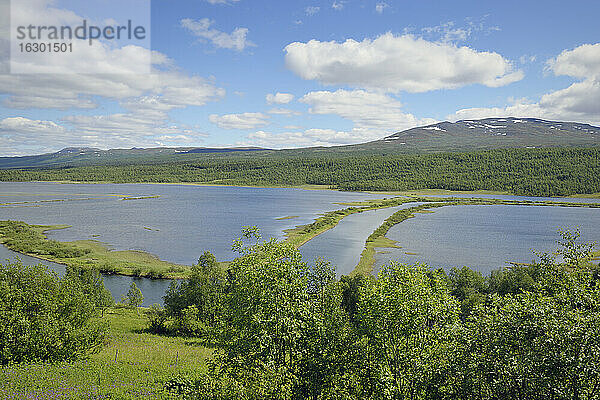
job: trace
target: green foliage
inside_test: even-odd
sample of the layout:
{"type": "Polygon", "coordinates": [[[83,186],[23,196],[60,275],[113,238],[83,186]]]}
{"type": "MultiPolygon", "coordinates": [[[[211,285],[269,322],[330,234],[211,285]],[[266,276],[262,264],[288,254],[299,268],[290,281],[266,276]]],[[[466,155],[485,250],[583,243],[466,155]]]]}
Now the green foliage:
{"type": "Polygon", "coordinates": [[[448,278],[450,282],[451,293],[461,304],[461,318],[465,319],[472,311],[472,310],[485,301],[486,281],[480,272],[474,271],[467,267],[461,268],[452,268],[449,274],[448,278]]]}
{"type": "Polygon", "coordinates": [[[102,277],[98,270],[92,269],[86,269],[68,266],[66,270],[66,278],[71,279],[81,285],[81,289],[87,299],[93,303],[95,307],[103,310],[114,305],[114,300],[109,290],[105,288],[102,277]]]}
{"type": "Polygon", "coordinates": [[[559,196],[581,193],[600,193],[600,176],[597,172],[600,167],[600,148],[549,148],[544,149],[506,149],[461,153],[414,154],[348,152],[330,153],[279,152],[261,155],[241,156],[224,156],[207,155],[192,161],[77,167],[46,169],[0,170],[0,181],[104,181],[121,183],[128,182],[199,182],[211,184],[273,186],[323,185],[343,190],[374,190],[401,191],[421,189],[443,189],[459,191],[486,190],[505,191],[520,195],[559,196]]]}
{"type": "Polygon", "coordinates": [[[133,281],[132,281],[129,288],[128,292],[125,298],[125,304],[132,308],[136,308],[142,305],[144,297],[141,291],[133,281]]]}
{"type": "MultiPolygon", "coordinates": [[[[376,278],[357,275],[336,280],[333,269],[321,259],[310,269],[291,245],[273,240],[246,245],[242,239],[234,243],[242,255],[232,262],[219,288],[220,296],[213,323],[199,326],[203,336],[211,338],[216,351],[208,373],[195,380],[175,378],[166,385],[169,391],[183,398],[212,399],[521,399],[600,399],[600,369],[596,367],[600,356],[600,287],[595,269],[586,263],[591,246],[578,243],[579,235],[564,231],[559,242],[559,262],[545,255],[539,263],[529,266],[518,266],[498,272],[487,279],[468,268],[454,269],[447,275],[441,270],[431,271],[422,266],[408,266],[393,263],[382,270],[376,278]]],[[[199,307],[186,303],[178,318],[191,327],[199,321],[199,307]]]]}
{"type": "Polygon", "coordinates": [[[206,371],[206,359],[211,357],[212,350],[205,348],[198,339],[152,334],[145,329],[147,313],[126,308],[111,308],[106,310],[104,319],[110,326],[110,332],[101,351],[84,360],[47,363],[23,363],[0,366],[0,399],[69,399],[86,400],[97,399],[130,400],[149,399],[172,400],[180,397],[169,395],[164,389],[165,383],[175,377],[182,381],[195,381],[199,375],[206,371]]]}
{"type": "Polygon", "coordinates": [[[570,286],[571,293],[576,292],[577,296],[570,296],[567,303],[576,304],[587,303],[590,308],[571,308],[558,298],[545,295],[544,290],[503,297],[495,297],[489,306],[479,310],[479,316],[468,321],[457,338],[460,349],[456,362],[455,369],[460,372],[463,378],[456,387],[455,397],[466,399],[499,399],[503,398],[558,399],[593,399],[599,397],[600,371],[597,364],[600,357],[600,343],[599,292],[598,287],[589,286],[589,280],[585,279],[570,286]]]}
{"type": "Polygon", "coordinates": [[[146,314],[149,324],[149,331],[156,333],[165,333],[165,324],[167,319],[167,315],[165,310],[157,304],[152,304],[146,314]]]}
{"type": "Polygon", "coordinates": [[[171,284],[164,298],[165,307],[167,315],[176,320],[172,329],[190,335],[199,335],[205,331],[203,325],[214,323],[216,316],[220,311],[220,305],[224,290],[225,280],[225,273],[214,256],[209,252],[204,252],[200,257],[197,264],[192,266],[189,278],[179,283],[175,281],[171,284]]]}
{"type": "Polygon", "coordinates": [[[364,352],[371,368],[375,369],[376,375],[368,379],[373,386],[371,390],[381,391],[388,398],[416,398],[435,397],[443,388],[445,378],[444,372],[451,359],[449,350],[452,343],[452,331],[458,324],[459,307],[457,300],[451,296],[444,277],[437,273],[428,274],[424,267],[418,266],[413,267],[392,263],[380,272],[378,278],[362,288],[358,311],[358,326],[367,341],[364,352]]]}
{"type": "Polygon", "coordinates": [[[366,281],[371,277],[360,274],[349,276],[341,276],[340,281],[340,285],[342,289],[342,295],[341,306],[353,322],[355,318],[358,311],[358,304],[360,297],[360,291],[362,286],[366,284],[366,281]]]}
{"type": "Polygon", "coordinates": [[[10,264],[0,265],[0,364],[29,361],[50,361],[75,360],[86,357],[100,349],[107,332],[107,327],[93,318],[96,314],[95,303],[99,298],[87,296],[100,287],[72,274],[61,279],[54,273],[48,272],[45,266],[24,266],[19,262],[10,264]]]}
{"type": "Polygon", "coordinates": [[[577,228],[573,230],[565,229],[560,229],[559,232],[561,236],[561,240],[558,241],[559,247],[557,254],[563,258],[564,262],[574,268],[578,268],[591,260],[593,251],[597,243],[583,243],[579,242],[581,235],[579,229],[577,228]]]}

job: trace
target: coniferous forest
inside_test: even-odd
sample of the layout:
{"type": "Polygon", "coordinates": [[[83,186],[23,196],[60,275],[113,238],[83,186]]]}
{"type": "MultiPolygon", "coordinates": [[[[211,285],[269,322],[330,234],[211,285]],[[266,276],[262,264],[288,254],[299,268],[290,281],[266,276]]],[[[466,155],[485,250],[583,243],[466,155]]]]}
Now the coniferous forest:
{"type": "Polygon", "coordinates": [[[188,182],[233,185],[278,186],[323,185],[342,190],[398,191],[424,189],[444,189],[458,191],[487,190],[508,192],[519,195],[556,196],[600,192],[600,149],[556,148],[552,149],[506,149],[476,152],[403,155],[385,155],[357,153],[330,153],[321,156],[316,153],[305,155],[293,153],[275,153],[262,156],[204,155],[182,162],[123,163],[93,166],[67,166],[50,169],[14,169],[0,170],[0,181],[65,181],[126,183],[133,182],[188,182]]]}

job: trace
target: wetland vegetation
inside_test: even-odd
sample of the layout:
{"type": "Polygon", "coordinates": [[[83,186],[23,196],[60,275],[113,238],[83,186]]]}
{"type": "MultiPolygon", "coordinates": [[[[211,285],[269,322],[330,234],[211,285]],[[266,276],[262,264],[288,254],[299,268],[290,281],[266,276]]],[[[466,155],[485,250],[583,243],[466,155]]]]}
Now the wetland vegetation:
{"type": "MultiPolygon", "coordinates": [[[[70,266],[97,270],[105,274],[115,274],[156,279],[169,278],[185,278],[189,276],[190,270],[189,266],[179,265],[163,261],[147,252],[131,250],[119,251],[110,250],[107,245],[95,240],[78,240],[70,242],[62,242],[48,239],[43,233],[55,229],[63,229],[68,226],[52,226],[32,225],[19,221],[0,221],[0,241],[11,250],[46,260],[70,266]]],[[[286,241],[297,248],[317,236],[336,226],[344,217],[354,214],[411,203],[424,203],[398,211],[388,218],[373,232],[367,238],[364,249],[352,274],[371,274],[375,260],[376,248],[396,247],[395,242],[385,237],[388,230],[393,226],[421,212],[428,212],[433,208],[462,205],[513,205],[600,208],[600,204],[550,201],[506,200],[483,198],[457,198],[407,197],[388,198],[351,203],[340,203],[351,207],[327,212],[310,223],[286,230],[286,241]]],[[[143,227],[143,229],[157,231],[153,228],[143,227]]],[[[227,260],[220,263],[226,264],[227,260]]]]}
{"type": "Polygon", "coordinates": [[[112,251],[103,243],[93,240],[79,240],[71,242],[63,242],[47,239],[44,233],[54,229],[63,229],[68,226],[61,225],[50,226],[30,225],[24,222],[7,220],[9,221],[0,221],[0,242],[11,250],[31,256],[69,266],[97,270],[105,274],[115,274],[153,278],[181,278],[186,276],[190,266],[179,265],[163,261],[149,253],[131,250],[123,251],[112,251]]]}

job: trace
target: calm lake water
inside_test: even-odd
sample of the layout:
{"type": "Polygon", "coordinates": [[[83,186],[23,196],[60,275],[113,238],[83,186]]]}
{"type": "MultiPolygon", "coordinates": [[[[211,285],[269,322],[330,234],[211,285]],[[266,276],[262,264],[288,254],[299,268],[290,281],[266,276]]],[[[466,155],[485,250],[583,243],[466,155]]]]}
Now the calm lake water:
{"type": "Polygon", "coordinates": [[[376,255],[376,266],[380,267],[392,260],[410,264],[418,262],[434,267],[446,268],[468,266],[480,271],[485,275],[494,269],[509,265],[509,262],[529,262],[536,259],[532,251],[551,252],[557,248],[556,242],[559,238],[558,229],[579,227],[584,241],[600,241],[600,209],[551,207],[513,206],[452,206],[435,209],[433,213],[421,213],[391,228],[386,236],[397,241],[401,249],[386,249],[376,255]]]}
{"type": "MultiPolygon", "coordinates": [[[[111,248],[141,250],[154,254],[167,261],[189,265],[195,263],[202,252],[209,249],[219,260],[231,260],[237,255],[229,247],[244,225],[258,225],[264,237],[283,238],[284,229],[311,222],[323,212],[347,207],[336,203],[382,198],[387,195],[317,190],[221,187],[182,185],[121,184],[0,183],[0,219],[22,220],[32,224],[67,224],[73,227],[50,232],[48,237],[58,240],[94,239],[109,244],[111,248]],[[127,200],[123,197],[160,196],[156,198],[127,200]],[[278,218],[293,216],[290,220],[278,218]]],[[[557,227],[579,225],[587,240],[600,240],[600,209],[568,209],[553,207],[483,206],[460,206],[439,208],[432,214],[421,214],[392,228],[387,237],[400,241],[401,248],[377,255],[377,266],[394,259],[411,263],[419,261],[430,265],[447,267],[469,265],[485,273],[510,261],[528,261],[532,259],[531,248],[548,251],[553,250],[557,227]],[[418,254],[409,257],[406,252],[418,254]]],[[[375,210],[346,217],[334,228],[318,236],[299,249],[309,262],[320,256],[332,262],[339,275],[349,273],[357,263],[367,237],[388,217],[400,208],[417,205],[413,203],[390,209],[375,210]]],[[[105,276],[105,283],[117,300],[126,292],[133,278],[144,294],[144,305],[159,303],[170,282],[117,276],[105,276]]],[[[17,255],[0,245],[0,261],[17,255]]],[[[25,263],[40,263],[37,259],[20,256],[25,263]]],[[[65,267],[45,262],[61,274],[65,267]]],[[[568,201],[598,202],[598,199],[568,199],[568,201]]],[[[478,196],[495,198],[524,199],[514,196],[478,196]]]]}
{"type": "Polygon", "coordinates": [[[66,224],[72,228],[48,232],[48,238],[65,241],[83,239],[93,239],[110,244],[112,248],[119,250],[140,250],[152,253],[167,261],[188,265],[192,265],[205,250],[209,250],[220,260],[230,260],[237,256],[231,249],[232,241],[240,236],[242,226],[259,226],[264,237],[283,238],[285,229],[312,222],[321,213],[346,207],[335,203],[357,201],[383,197],[364,193],[339,192],[324,190],[196,186],[186,185],[101,184],[0,183],[0,203],[29,201],[34,202],[15,206],[0,206],[0,219],[10,219],[45,225],[66,224]],[[121,200],[124,196],[138,197],[155,196],[161,197],[133,200],[121,200]],[[295,216],[296,218],[281,220],[276,218],[295,216]]]}
{"type": "Polygon", "coordinates": [[[366,240],[373,231],[382,224],[383,221],[399,210],[412,207],[422,203],[405,203],[401,206],[375,210],[350,215],[344,218],[333,228],[314,238],[300,247],[300,251],[305,259],[312,262],[321,256],[329,261],[336,267],[336,271],[338,276],[349,274],[357,264],[365,245],[366,240]]]}
{"type": "MultiPolygon", "coordinates": [[[[188,265],[192,265],[205,250],[209,250],[220,260],[231,260],[237,255],[231,251],[231,242],[239,236],[242,226],[255,225],[260,227],[263,237],[283,238],[285,229],[312,222],[321,213],[346,207],[335,203],[358,201],[386,197],[372,194],[299,189],[219,187],[182,185],[101,184],[0,183],[0,204],[21,203],[0,206],[0,220],[9,219],[44,225],[67,224],[72,228],[48,232],[48,238],[64,241],[87,239],[99,240],[118,250],[144,250],[168,261],[188,265]],[[123,197],[140,197],[161,196],[157,198],[122,200],[123,197]],[[277,218],[295,216],[289,220],[277,218]]],[[[134,279],[145,296],[144,305],[162,302],[162,297],[170,282],[165,280],[134,279]]],[[[133,277],[105,276],[105,284],[117,300],[126,292],[133,277]]],[[[0,261],[17,255],[0,245],[0,261]]],[[[41,260],[22,256],[24,262],[37,264],[41,260]]],[[[64,272],[64,266],[43,262],[60,272],[64,272]]],[[[336,260],[328,251],[324,247],[322,256],[336,260]]],[[[365,228],[362,243],[370,233],[365,228]]]]}

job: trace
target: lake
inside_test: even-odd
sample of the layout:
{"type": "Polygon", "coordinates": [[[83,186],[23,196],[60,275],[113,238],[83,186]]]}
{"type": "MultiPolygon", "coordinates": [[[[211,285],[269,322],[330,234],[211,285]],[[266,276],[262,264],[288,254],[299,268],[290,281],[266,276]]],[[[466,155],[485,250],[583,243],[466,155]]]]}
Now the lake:
{"type": "Polygon", "coordinates": [[[185,265],[193,265],[205,250],[209,250],[220,260],[231,260],[237,256],[231,249],[232,241],[240,236],[242,226],[259,226],[264,237],[283,238],[285,229],[312,222],[319,214],[346,207],[334,203],[341,202],[363,201],[383,197],[364,193],[339,192],[326,190],[310,190],[283,188],[260,188],[146,184],[63,184],[41,183],[0,183],[0,203],[17,202],[32,202],[13,206],[0,206],[0,219],[22,220],[28,223],[44,225],[68,224],[71,228],[49,232],[47,237],[62,241],[93,239],[107,243],[115,250],[142,250],[156,255],[164,260],[185,265]],[[125,197],[161,196],[135,200],[121,200],[125,197]],[[296,217],[289,219],[277,219],[290,216],[296,217]]]}
{"type": "Polygon", "coordinates": [[[530,262],[536,258],[532,251],[551,252],[557,248],[556,241],[560,238],[558,228],[580,228],[583,241],[600,241],[600,209],[582,208],[515,206],[496,205],[492,206],[479,206],[463,205],[438,208],[430,213],[419,213],[412,218],[394,226],[388,232],[387,237],[398,242],[402,249],[385,249],[376,255],[376,271],[391,260],[411,264],[420,262],[435,268],[439,267],[446,268],[468,266],[481,272],[485,275],[494,269],[506,266],[511,262],[530,262]]]}
{"type": "MultiPolygon", "coordinates": [[[[284,229],[311,222],[322,213],[346,207],[337,203],[389,197],[389,195],[285,188],[258,188],[147,184],[66,184],[44,183],[0,183],[0,219],[20,220],[33,224],[68,224],[71,228],[49,232],[49,238],[65,241],[94,238],[118,250],[141,250],[154,254],[167,261],[189,265],[195,263],[202,252],[209,250],[220,260],[231,260],[237,255],[231,251],[231,242],[240,235],[241,226],[258,225],[264,237],[284,238],[284,229]]],[[[435,267],[471,266],[485,273],[510,261],[528,262],[533,258],[530,248],[548,251],[553,250],[558,226],[580,226],[586,240],[600,240],[600,209],[581,209],[550,207],[492,206],[457,206],[436,209],[434,213],[421,214],[391,228],[387,236],[398,241],[403,249],[386,249],[376,255],[376,265],[381,266],[393,258],[406,263],[423,262],[435,267]]],[[[366,239],[385,219],[399,209],[414,206],[416,202],[397,207],[370,211],[348,216],[332,229],[321,234],[301,247],[300,251],[309,263],[320,256],[332,262],[338,275],[350,273],[357,263],[366,239]]],[[[159,303],[170,281],[113,276],[105,276],[105,284],[117,299],[126,292],[133,278],[144,294],[144,305],[159,303]]],[[[16,255],[0,245],[0,260],[16,255]]],[[[476,195],[480,197],[512,199],[525,199],[515,196],[476,195]]],[[[598,202],[598,199],[566,199],[570,201],[598,202]]],[[[60,273],[65,267],[45,262],[60,273]]],[[[22,255],[23,262],[40,262],[22,255]]]]}
{"type": "Polygon", "coordinates": [[[399,206],[353,214],[345,217],[333,228],[319,235],[300,247],[300,251],[305,259],[311,262],[321,257],[331,262],[336,268],[337,276],[346,275],[350,273],[357,264],[365,245],[366,240],[371,233],[386,219],[399,210],[412,207],[422,203],[411,202],[399,206]]]}
{"type": "MultiPolygon", "coordinates": [[[[43,225],[66,224],[73,227],[49,232],[48,238],[64,241],[92,239],[106,243],[116,250],[141,250],[154,254],[167,261],[189,265],[194,264],[205,250],[209,250],[220,260],[231,260],[237,256],[231,249],[232,241],[240,235],[242,225],[259,226],[264,237],[284,238],[284,229],[311,222],[322,213],[346,207],[335,203],[359,201],[385,197],[363,193],[359,193],[283,188],[259,188],[145,184],[65,184],[43,183],[0,183],[0,204],[14,203],[0,206],[0,220],[12,219],[43,225]],[[157,198],[121,200],[125,197],[140,197],[161,196],[157,198]],[[291,216],[295,218],[277,219],[291,216]]],[[[105,284],[117,301],[126,292],[133,278],[143,292],[145,306],[155,303],[162,303],[162,297],[171,281],[145,279],[117,276],[104,276],[105,284]]],[[[18,255],[0,245],[0,261],[18,255]]],[[[55,263],[42,262],[63,274],[64,267],[55,263]]],[[[37,264],[41,260],[21,255],[23,262],[37,264]]],[[[363,242],[370,233],[365,230],[363,242]]],[[[323,254],[329,258],[330,253],[323,254]]]]}

